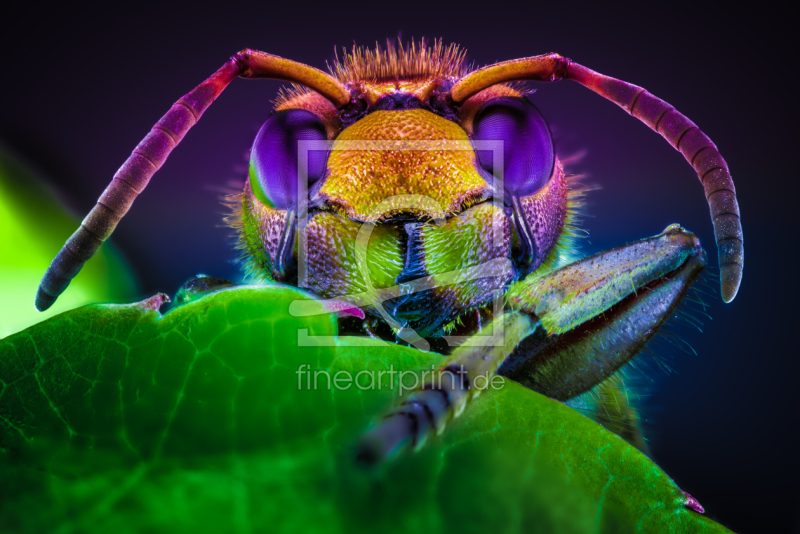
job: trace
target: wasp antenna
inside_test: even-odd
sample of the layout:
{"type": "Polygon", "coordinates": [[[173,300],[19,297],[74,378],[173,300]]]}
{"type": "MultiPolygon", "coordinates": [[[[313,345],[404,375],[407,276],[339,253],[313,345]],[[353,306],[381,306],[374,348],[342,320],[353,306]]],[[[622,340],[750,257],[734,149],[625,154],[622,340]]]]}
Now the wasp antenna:
{"type": "Polygon", "coordinates": [[[83,221],[78,229],[66,242],[49,266],[39,286],[35,300],[36,310],[43,311],[50,307],[78,273],[86,261],[92,257],[130,208],[133,202],[191,127],[195,125],[203,113],[233,79],[239,76],[247,78],[266,78],[289,81],[305,85],[321,94],[340,108],[348,103],[351,96],[345,86],[331,76],[315,68],[266,53],[246,49],[235,55],[209,78],[177,101],[163,117],[158,121],[116,173],[94,207],[83,221]]]}
{"type": "Polygon", "coordinates": [[[49,308],[77,274],[85,262],[93,256],[103,242],[111,235],[117,224],[130,208],[134,200],[144,189],[153,175],[161,166],[169,154],[197,121],[205,110],[231,81],[240,74],[242,68],[238,59],[234,57],[199,86],[177,101],[149,132],[115,174],[112,180],[77,230],[66,242],[49,266],[39,286],[35,301],[36,310],[43,311],[49,308]]]}
{"type": "Polygon", "coordinates": [[[566,78],[575,81],[617,104],[663,137],[677,150],[681,153],[693,168],[701,181],[710,210],[715,232],[721,277],[721,291],[724,302],[730,302],[735,297],[741,282],[743,263],[743,236],[738,203],[732,178],[727,164],[710,138],[705,134],[690,120],[671,105],[638,86],[603,75],[573,62],[568,66],[566,78]]]}
{"type": "Polygon", "coordinates": [[[714,144],[696,125],[672,106],[640,87],[593,71],[555,53],[497,63],[471,72],[455,83],[451,89],[451,97],[456,104],[461,104],[482,90],[495,84],[523,80],[548,82],[569,79],[577,82],[618,105],[661,135],[675,148],[680,151],[696,172],[704,188],[714,225],[721,275],[721,291],[724,302],[733,301],[741,282],[743,265],[743,237],[738,204],[732,179],[727,165],[714,144]]]}
{"type": "Polygon", "coordinates": [[[496,84],[515,81],[526,80],[548,82],[562,79],[570,60],[555,53],[550,53],[532,57],[513,60],[498,63],[481,68],[468,74],[455,83],[451,89],[451,97],[455,103],[461,104],[471,97],[484,89],[496,84]]]}

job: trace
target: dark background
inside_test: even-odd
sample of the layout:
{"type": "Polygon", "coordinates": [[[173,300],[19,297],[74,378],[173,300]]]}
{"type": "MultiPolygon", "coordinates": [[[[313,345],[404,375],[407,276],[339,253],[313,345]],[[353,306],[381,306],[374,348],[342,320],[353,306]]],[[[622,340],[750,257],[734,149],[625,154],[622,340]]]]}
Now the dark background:
{"type": "MultiPolygon", "coordinates": [[[[654,370],[645,415],[654,459],[706,508],[708,515],[739,532],[792,532],[798,528],[797,383],[800,367],[795,343],[797,236],[793,223],[797,176],[793,150],[797,146],[796,64],[791,43],[796,30],[788,13],[760,1],[744,8],[707,6],[695,2],[658,7],[635,4],[526,3],[524,7],[495,1],[477,4],[388,1],[383,3],[314,5],[304,2],[246,4],[241,2],[150,6],[49,6],[33,2],[5,11],[0,50],[3,79],[0,85],[0,140],[49,175],[75,213],[86,213],[129,152],[176,99],[198,84],[241,48],[252,47],[323,68],[336,47],[382,42],[388,37],[438,37],[463,45],[477,64],[556,51],[598,71],[645,87],[689,116],[715,141],[732,169],[742,213],[746,247],[744,279],[738,298],[729,306],[720,302],[717,282],[711,280],[710,315],[701,333],[683,329],[683,338],[695,348],[697,356],[661,348],[674,372],[669,376],[654,370]]],[[[173,293],[187,277],[199,272],[237,279],[228,229],[221,226],[220,192],[243,182],[248,149],[281,83],[270,81],[235,81],[176,150],[112,237],[138,273],[143,294],[173,293]]],[[[657,135],[614,105],[570,81],[540,87],[534,100],[553,126],[560,156],[586,153],[570,170],[584,173],[603,189],[589,194],[586,252],[593,252],[657,233],[675,221],[698,233],[710,253],[712,274],[717,264],[708,209],[697,178],[684,159],[657,135]]]]}

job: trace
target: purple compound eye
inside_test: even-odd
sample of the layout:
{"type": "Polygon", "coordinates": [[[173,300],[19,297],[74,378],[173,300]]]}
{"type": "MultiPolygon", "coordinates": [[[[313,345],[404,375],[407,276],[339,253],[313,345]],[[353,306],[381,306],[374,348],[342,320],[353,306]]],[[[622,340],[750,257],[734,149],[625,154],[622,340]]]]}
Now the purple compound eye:
{"type": "MultiPolygon", "coordinates": [[[[299,174],[298,159],[298,141],[328,141],[324,124],[314,113],[305,110],[291,109],[276,112],[267,119],[259,131],[252,146],[250,161],[250,180],[252,189],[259,200],[272,207],[283,210],[296,210],[299,174]]],[[[327,149],[313,148],[308,152],[307,167],[308,189],[323,177],[326,169],[327,149]]]]}
{"type": "MultiPolygon", "coordinates": [[[[525,97],[502,97],[488,101],[478,111],[474,122],[473,135],[474,140],[503,141],[503,179],[507,197],[524,197],[535,193],[545,185],[553,172],[555,157],[553,140],[548,126],[544,118],[535,106],[525,97]]],[[[478,150],[477,155],[480,166],[490,174],[494,174],[493,150],[478,150]]]]}

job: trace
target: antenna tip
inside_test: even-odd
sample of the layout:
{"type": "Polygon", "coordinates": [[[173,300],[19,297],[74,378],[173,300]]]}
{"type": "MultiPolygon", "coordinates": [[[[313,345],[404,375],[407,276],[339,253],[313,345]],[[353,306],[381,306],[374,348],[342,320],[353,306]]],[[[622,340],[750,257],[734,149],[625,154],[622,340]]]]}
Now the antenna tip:
{"type": "Polygon", "coordinates": [[[742,265],[738,263],[728,263],[720,267],[721,290],[722,298],[725,303],[729,303],[734,299],[738,292],[741,283],[742,275],[742,265]]]}

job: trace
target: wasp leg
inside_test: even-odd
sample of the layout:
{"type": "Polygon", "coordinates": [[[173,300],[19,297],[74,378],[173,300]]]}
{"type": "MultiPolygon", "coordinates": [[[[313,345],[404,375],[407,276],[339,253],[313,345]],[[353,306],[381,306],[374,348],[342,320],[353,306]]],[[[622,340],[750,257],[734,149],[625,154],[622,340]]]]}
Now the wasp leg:
{"type": "Polygon", "coordinates": [[[510,291],[510,303],[521,310],[537,315],[543,328],[520,343],[501,366],[499,373],[549,397],[564,401],[585,393],[613,375],[641,351],[673,313],[705,266],[705,256],[696,237],[679,227],[670,227],[660,235],[602,253],[579,261],[538,279],[523,281],[510,291]]]}
{"type": "Polygon", "coordinates": [[[481,392],[476,383],[480,377],[486,381],[496,372],[552,398],[566,400],[586,392],[609,378],[638,353],[670,316],[705,266],[705,256],[697,237],[674,224],[659,235],[589,257],[542,276],[530,276],[509,289],[507,311],[485,330],[502,331],[500,339],[479,334],[454,351],[438,374],[420,389],[411,393],[403,404],[362,437],[358,447],[358,460],[373,465],[408,445],[420,446],[432,432],[441,432],[448,420],[457,417],[471,398],[481,392]]]}
{"type": "Polygon", "coordinates": [[[478,343],[469,343],[456,349],[443,367],[420,389],[411,393],[397,409],[388,414],[382,422],[362,437],[358,446],[357,461],[367,465],[374,465],[407,446],[420,447],[432,433],[441,433],[448,420],[460,416],[468,402],[486,388],[498,367],[521,341],[535,332],[539,324],[535,317],[519,312],[510,312],[496,318],[487,329],[495,333],[499,331],[503,335],[488,337],[479,335],[472,338],[478,343]]]}

